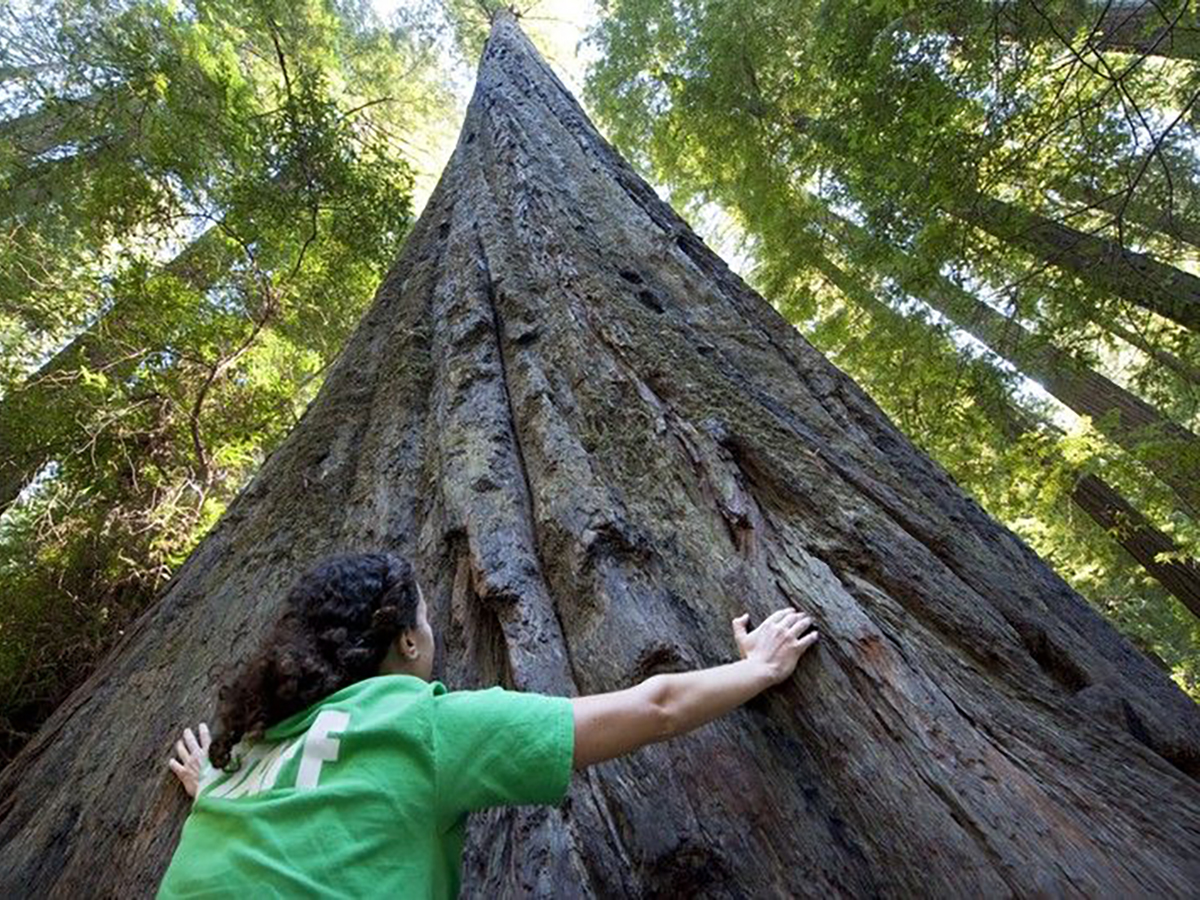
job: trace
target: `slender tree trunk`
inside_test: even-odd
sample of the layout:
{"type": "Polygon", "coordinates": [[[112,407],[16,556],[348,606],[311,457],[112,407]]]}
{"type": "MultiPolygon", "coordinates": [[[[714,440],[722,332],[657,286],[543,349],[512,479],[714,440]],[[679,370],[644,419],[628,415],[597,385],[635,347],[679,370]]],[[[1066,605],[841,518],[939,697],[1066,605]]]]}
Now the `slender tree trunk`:
{"type": "Polygon", "coordinates": [[[1092,474],[1084,474],[1076,482],[1072,490],[1072,500],[1098,524],[1113,534],[1122,547],[1132,556],[1170,593],[1178,599],[1196,616],[1200,618],[1200,567],[1194,559],[1179,557],[1179,547],[1169,537],[1154,526],[1105,481],[1092,474]],[[1159,560],[1159,554],[1172,554],[1168,558],[1159,560]]]}
{"type": "MultiPolygon", "coordinates": [[[[104,372],[111,378],[125,377],[139,362],[138,348],[126,340],[131,320],[137,312],[137,300],[118,300],[111,309],[39,368],[22,386],[0,398],[0,513],[7,509],[46,463],[57,455],[86,445],[86,435],[81,432],[72,398],[77,396],[74,386],[81,368],[104,372]]],[[[219,229],[209,228],[164,266],[164,272],[180,279],[194,289],[201,290],[212,284],[228,263],[219,229]]]]}
{"type": "Polygon", "coordinates": [[[80,180],[88,178],[89,170],[120,154],[129,151],[133,136],[125,133],[108,137],[69,154],[35,161],[22,167],[14,167],[7,175],[6,181],[0,183],[3,188],[0,198],[0,222],[26,222],[32,211],[34,217],[47,206],[57,203],[61,209],[51,210],[51,214],[62,213],[74,224],[83,218],[74,207],[80,180]]]}
{"type": "MultiPolygon", "coordinates": [[[[1129,250],[1116,241],[1100,238],[1006,202],[974,192],[968,188],[961,194],[962,200],[947,211],[952,215],[1047,263],[1072,273],[1085,282],[1176,322],[1193,331],[1200,331],[1200,277],[1141,253],[1129,250]]],[[[791,124],[798,133],[845,153],[849,152],[844,135],[836,124],[801,114],[791,115],[791,124]]],[[[899,162],[899,168],[918,180],[922,174],[899,162]]]]}
{"type": "Polygon", "coordinates": [[[1102,327],[1144,353],[1151,358],[1183,379],[1196,385],[1200,385],[1200,369],[1185,360],[1155,344],[1133,330],[1115,322],[1110,317],[1096,323],[1102,327]]]}
{"type": "MultiPolygon", "coordinates": [[[[1095,475],[1076,471],[1072,475],[1071,498],[1078,508],[1109,534],[1149,575],[1196,616],[1200,618],[1200,564],[1189,558],[1178,559],[1180,548],[1171,538],[1155,526],[1107,482],[1095,475]],[[1159,560],[1159,554],[1172,553],[1172,558],[1159,560]]],[[[867,284],[819,253],[815,258],[817,269],[846,297],[865,311],[885,328],[896,328],[903,320],[902,316],[876,297],[867,284]]],[[[976,397],[978,404],[1008,441],[1015,441],[1034,429],[1033,423],[1006,399],[976,397]]]]}
{"type": "MultiPolygon", "coordinates": [[[[1189,430],[1169,420],[1146,402],[1028,331],[1013,318],[1006,317],[938,273],[922,273],[899,251],[889,249],[885,259],[890,273],[905,291],[923,300],[1029,376],[1039,381],[1051,395],[1080,415],[1090,416],[1099,430],[1124,449],[1144,457],[1145,464],[1173,489],[1182,506],[1195,518],[1200,518],[1200,473],[1195,460],[1200,460],[1200,439],[1189,430]],[[1174,448],[1170,454],[1160,449],[1144,454],[1149,445],[1166,441],[1174,448]]],[[[825,208],[822,219],[843,242],[866,253],[876,242],[865,229],[825,208]]]]}
{"type": "Polygon", "coordinates": [[[32,159],[60,145],[70,137],[70,131],[75,124],[74,117],[81,114],[93,115],[105,96],[98,92],[71,102],[62,102],[49,106],[44,106],[32,112],[0,121],[0,139],[26,159],[32,159]]]}
{"type": "Polygon", "coordinates": [[[1200,278],[1146,255],[1126,249],[1117,242],[1091,235],[997,199],[976,195],[968,204],[952,210],[954,215],[1045,262],[1072,273],[1084,281],[1174,321],[1193,331],[1200,331],[1200,278]]]}
{"type": "Polygon", "coordinates": [[[305,417],[106,663],[53,717],[0,778],[0,880],[18,894],[149,893],[166,865],[188,804],[163,764],[178,726],[211,715],[220,671],[252,651],[297,572],[331,551],[382,546],[413,558],[441,638],[437,674],[456,688],[495,682],[562,694],[618,689],[661,669],[727,662],[733,653],[728,620],[745,608],[756,619],[789,602],[813,611],[824,638],[791,682],[692,735],[577,774],[563,807],[492,811],[471,820],[463,884],[468,896],[857,896],[1189,893],[1200,877],[1200,709],[902,436],[861,392],[715,257],[603,140],[505,13],[495,23],[456,151],[405,249],[305,417]]]}
{"type": "Polygon", "coordinates": [[[1177,19],[1172,11],[1161,11],[1158,4],[1139,1],[1135,3],[1096,3],[1095,7],[1104,10],[1097,21],[1092,45],[1102,50],[1113,48],[1134,54],[1200,61],[1200,30],[1194,12],[1186,12],[1177,19]]]}
{"type": "MultiPolygon", "coordinates": [[[[1194,12],[1189,9],[1179,14],[1180,1],[1161,3],[1142,0],[1085,0],[1054,5],[1041,0],[1035,3],[1019,0],[999,6],[998,19],[1001,30],[1009,36],[1024,40],[1039,39],[1076,39],[1081,31],[1087,36],[1086,46],[1098,51],[1111,50],[1131,54],[1193,60],[1200,60],[1200,29],[1194,12]]],[[[1085,47],[1081,40],[1073,40],[1072,44],[1078,51],[1085,47]]],[[[1190,0],[1183,0],[1183,4],[1190,6],[1190,0]]]]}
{"type": "MultiPolygon", "coordinates": [[[[1200,564],[1193,558],[1181,556],[1180,548],[1169,535],[1161,531],[1108,482],[1093,473],[1075,472],[1070,494],[1072,502],[1113,539],[1157,581],[1161,587],[1177,599],[1194,615],[1200,618],[1200,564]],[[1161,554],[1170,554],[1161,560],[1161,554]]],[[[1013,408],[997,411],[995,403],[981,406],[1013,441],[1035,427],[1022,412],[1013,408]]]]}
{"type": "Polygon", "coordinates": [[[1147,229],[1196,247],[1200,247],[1200,225],[1193,220],[1180,217],[1174,209],[1160,207],[1135,196],[1127,200],[1125,192],[1107,193],[1069,179],[1054,189],[1065,199],[1082,204],[1086,207],[1098,209],[1137,224],[1147,229]]]}

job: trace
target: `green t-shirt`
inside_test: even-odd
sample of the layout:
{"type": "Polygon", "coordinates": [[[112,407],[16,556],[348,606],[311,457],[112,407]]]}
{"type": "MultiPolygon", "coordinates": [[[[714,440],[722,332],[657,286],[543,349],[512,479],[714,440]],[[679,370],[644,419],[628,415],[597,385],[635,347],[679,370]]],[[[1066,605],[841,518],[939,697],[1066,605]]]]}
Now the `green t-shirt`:
{"type": "Polygon", "coordinates": [[[494,689],[448,692],[442,684],[404,675],[387,675],[360,681],[270,728],[261,739],[246,747],[241,767],[233,774],[208,767],[202,774],[199,794],[185,823],[178,846],[158,891],[158,897],[386,897],[439,898],[457,895],[466,813],[494,805],[559,803],[566,794],[572,771],[574,732],[570,699],[494,689]]]}

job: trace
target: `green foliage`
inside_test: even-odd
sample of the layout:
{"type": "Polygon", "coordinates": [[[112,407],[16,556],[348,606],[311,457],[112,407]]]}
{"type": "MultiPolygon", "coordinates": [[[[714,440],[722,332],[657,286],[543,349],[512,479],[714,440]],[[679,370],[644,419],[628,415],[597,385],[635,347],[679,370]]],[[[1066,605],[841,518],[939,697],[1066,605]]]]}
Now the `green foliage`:
{"type": "Polygon", "coordinates": [[[976,228],[978,198],[990,196],[1198,272],[1197,248],[1184,237],[1199,208],[1194,132],[1179,111],[1196,93],[1197,68],[1189,61],[1094,49],[1088,38],[1104,5],[1070,1],[1024,4],[707,0],[610,0],[593,38],[602,52],[588,79],[586,98],[616,145],[682,204],[716,203],[732,211],[755,243],[757,286],[826,354],[864,386],[895,421],[995,515],[1019,533],[1069,581],[1200,698],[1197,620],[1147,576],[1116,542],[1069,502],[1070,488],[1083,471],[1101,474],[1193,558],[1200,546],[1197,523],[1178,513],[1174,494],[1148,474],[1143,462],[1158,453],[1200,473],[1200,463],[1151,433],[1133,454],[1117,449],[1083,422],[1066,435],[1044,423],[1062,417],[1035,385],[926,304],[920,294],[947,273],[1035,335],[1136,392],[1176,422],[1196,429],[1200,383],[1185,375],[1200,359],[1197,336],[1112,294],[1100,283],[1060,269],[976,228]],[[831,209],[864,225],[870,241],[847,247],[828,224],[831,209]],[[1013,440],[1014,415],[1027,435],[1013,440]],[[1114,327],[1142,342],[1137,351],[1114,327]]]}
{"type": "Polygon", "coordinates": [[[7,83],[0,133],[16,137],[0,145],[0,226],[18,239],[0,245],[0,332],[4,363],[0,385],[0,472],[21,471],[34,481],[0,520],[0,759],[4,761],[144,607],[296,421],[369,301],[411,223],[413,172],[402,147],[416,128],[446,105],[433,54],[407,30],[384,28],[365,8],[329,2],[192,0],[186,3],[58,0],[52,4],[0,10],[0,69],[26,73],[7,83]]]}

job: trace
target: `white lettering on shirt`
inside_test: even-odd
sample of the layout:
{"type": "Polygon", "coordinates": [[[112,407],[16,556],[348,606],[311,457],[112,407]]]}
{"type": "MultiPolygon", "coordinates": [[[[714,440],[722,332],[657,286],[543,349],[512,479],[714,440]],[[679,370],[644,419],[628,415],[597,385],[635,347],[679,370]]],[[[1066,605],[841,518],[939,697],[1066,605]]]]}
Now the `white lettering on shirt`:
{"type": "Polygon", "coordinates": [[[329,736],[331,732],[344,732],[351,716],[348,712],[337,710],[325,710],[320,712],[309,729],[304,741],[304,749],[300,764],[295,786],[297,790],[309,790],[317,787],[323,762],[333,762],[337,760],[340,742],[329,736]]]}
{"type": "MultiPolygon", "coordinates": [[[[337,761],[341,742],[329,734],[345,732],[351,715],[346,711],[326,710],[319,713],[306,733],[287,741],[271,744],[259,743],[250,748],[239,770],[222,783],[205,794],[206,797],[232,799],[257,795],[274,787],[281,771],[303,745],[303,752],[295,785],[296,790],[307,790],[317,788],[323,763],[337,761]]],[[[201,792],[226,773],[210,766],[202,775],[200,787],[201,792]]]]}
{"type": "MultiPolygon", "coordinates": [[[[213,789],[207,796],[215,798],[224,797],[240,786],[255,773],[258,763],[266,754],[268,748],[264,745],[258,745],[251,748],[241,763],[241,768],[231,776],[229,780],[213,789]]],[[[217,770],[219,774],[223,770],[217,770]]]]}
{"type": "Polygon", "coordinates": [[[245,796],[253,796],[272,788],[284,764],[294,756],[302,741],[303,737],[298,737],[291,741],[278,744],[254,766],[255,771],[237,787],[224,796],[230,799],[245,796]]]}

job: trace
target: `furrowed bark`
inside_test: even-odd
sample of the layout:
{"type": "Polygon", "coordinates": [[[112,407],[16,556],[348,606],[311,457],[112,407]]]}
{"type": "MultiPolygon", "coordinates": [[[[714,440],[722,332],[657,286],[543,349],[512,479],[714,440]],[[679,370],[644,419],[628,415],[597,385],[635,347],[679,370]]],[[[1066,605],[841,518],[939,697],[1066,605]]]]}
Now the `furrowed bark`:
{"type": "Polygon", "coordinates": [[[657,670],[726,662],[735,654],[728,620],[747,609],[755,620],[789,602],[814,612],[823,638],[791,682],[698,732],[577,774],[565,805],[475,816],[463,870],[466,896],[838,895],[1187,893],[1200,875],[1200,710],[1027,549],[986,515],[895,429],[863,393],[739,280],[605,143],[507,14],[496,19],[457,149],[403,252],[305,417],[104,666],[53,717],[0,778],[0,882],[26,894],[148,893],[165,867],[187,805],[163,763],[178,726],[212,713],[219,670],[250,653],[298,571],[331,551],[384,546],[414,560],[441,639],[438,674],[457,688],[496,682],[565,694],[622,688],[657,670]]]}

